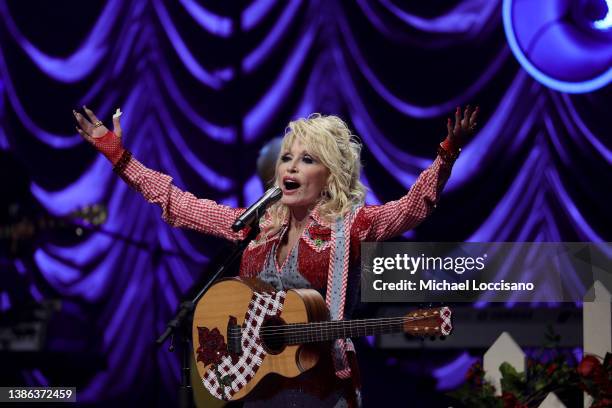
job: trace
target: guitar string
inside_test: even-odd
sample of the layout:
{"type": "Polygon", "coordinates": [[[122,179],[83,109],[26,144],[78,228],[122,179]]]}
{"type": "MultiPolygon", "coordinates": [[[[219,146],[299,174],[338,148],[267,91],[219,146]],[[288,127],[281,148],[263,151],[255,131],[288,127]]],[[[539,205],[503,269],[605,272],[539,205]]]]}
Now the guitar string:
{"type": "MultiPolygon", "coordinates": [[[[341,331],[345,336],[347,331],[355,331],[358,333],[362,330],[384,330],[392,328],[395,329],[398,324],[410,321],[417,321],[426,319],[437,316],[434,315],[430,316],[409,316],[388,318],[366,319],[333,322],[327,321],[322,322],[300,323],[295,323],[287,325],[277,326],[269,326],[261,329],[260,333],[268,338],[281,336],[286,340],[292,341],[303,340],[314,340],[322,337],[326,338],[331,335],[334,339],[341,331]]],[[[242,332],[242,328],[239,327],[235,328],[230,328],[229,336],[236,337],[242,332]]],[[[420,334],[429,335],[437,333],[427,333],[424,329],[421,333],[417,330],[412,330],[413,334],[420,334]]]]}
{"type": "MultiPolygon", "coordinates": [[[[371,326],[389,324],[397,324],[401,322],[414,321],[418,321],[434,317],[435,318],[437,316],[410,316],[408,317],[394,317],[388,318],[366,319],[339,321],[328,321],[301,323],[292,323],[284,325],[270,326],[263,327],[260,331],[265,334],[280,333],[284,333],[296,331],[306,331],[311,330],[316,331],[332,329],[344,329],[352,327],[371,326]]],[[[234,327],[229,329],[235,332],[242,332],[242,327],[234,327]]]]}
{"type": "MultiPolygon", "coordinates": [[[[291,332],[280,334],[263,335],[269,340],[274,340],[283,339],[283,342],[287,345],[311,342],[331,340],[340,338],[350,336],[353,331],[360,335],[362,331],[364,336],[368,333],[368,327],[362,326],[347,331],[343,328],[316,330],[311,330],[300,332],[291,332]]],[[[369,328],[374,331],[370,334],[379,334],[392,333],[396,331],[407,331],[405,330],[398,330],[397,324],[387,324],[381,326],[369,328]]],[[[424,336],[439,335],[441,334],[438,330],[408,331],[415,336],[424,336]]],[[[235,340],[236,337],[241,338],[241,334],[229,334],[229,339],[235,340]]]]}

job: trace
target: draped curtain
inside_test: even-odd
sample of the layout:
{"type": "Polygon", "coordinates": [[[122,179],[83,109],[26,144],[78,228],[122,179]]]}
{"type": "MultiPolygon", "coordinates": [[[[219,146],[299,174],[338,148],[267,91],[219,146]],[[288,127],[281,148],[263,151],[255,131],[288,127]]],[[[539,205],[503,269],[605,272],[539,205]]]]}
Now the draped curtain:
{"type": "MultiPolygon", "coordinates": [[[[263,191],[254,169],[258,151],[269,139],[282,135],[289,121],[315,112],[340,115],[363,142],[364,182],[369,188],[368,205],[400,198],[435,157],[436,146],[446,134],[446,120],[458,105],[477,104],[482,108],[478,134],[464,147],[438,209],[427,222],[405,235],[406,239],[426,241],[609,241],[611,233],[609,212],[611,147],[610,86],[588,94],[565,94],[550,90],[532,79],[518,64],[509,49],[502,26],[501,1],[470,0],[439,2],[396,1],[262,0],[227,2],[186,0],[30,1],[0,1],[0,10],[0,147],[18,157],[31,177],[30,191],[48,212],[58,217],[89,203],[106,203],[109,215],[103,231],[88,232],[69,242],[46,241],[33,255],[37,270],[29,292],[35,300],[59,296],[97,339],[93,347],[105,357],[108,368],[88,377],[78,395],[80,402],[119,401],[153,393],[172,399],[179,379],[179,357],[152,345],[190,286],[203,278],[204,268],[219,249],[219,242],[188,231],[173,229],[161,221],[159,209],[149,205],[112,172],[110,164],[77,135],[70,111],[85,104],[109,125],[115,108],[121,108],[125,144],[145,165],[171,175],[178,187],[234,207],[251,204],[263,191]]],[[[50,381],[43,370],[36,370],[29,380],[38,385],[50,381]]]]}

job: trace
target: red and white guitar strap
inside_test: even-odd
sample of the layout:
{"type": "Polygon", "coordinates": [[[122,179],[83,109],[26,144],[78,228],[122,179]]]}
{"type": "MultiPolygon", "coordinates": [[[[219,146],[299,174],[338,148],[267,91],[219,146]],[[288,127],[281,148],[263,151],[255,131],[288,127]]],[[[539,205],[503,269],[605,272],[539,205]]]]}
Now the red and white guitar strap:
{"type": "MultiPolygon", "coordinates": [[[[349,264],[350,230],[357,213],[356,208],[345,218],[339,217],[332,227],[332,245],[330,253],[330,263],[328,273],[328,279],[326,291],[326,304],[329,311],[331,320],[342,320],[344,316],[349,264]]],[[[332,350],[332,358],[336,372],[336,376],[343,379],[352,378],[356,393],[355,402],[357,406],[361,406],[360,387],[360,382],[354,346],[350,338],[335,340],[332,350]]]]}
{"type": "MultiPolygon", "coordinates": [[[[357,213],[356,208],[344,218],[339,217],[332,226],[332,245],[330,253],[330,261],[326,291],[326,304],[329,311],[331,320],[344,320],[349,263],[350,230],[357,213]]],[[[346,355],[346,351],[354,351],[354,347],[350,339],[338,339],[334,345],[334,362],[336,370],[336,375],[340,378],[349,378],[351,375],[350,368],[346,355]]]]}

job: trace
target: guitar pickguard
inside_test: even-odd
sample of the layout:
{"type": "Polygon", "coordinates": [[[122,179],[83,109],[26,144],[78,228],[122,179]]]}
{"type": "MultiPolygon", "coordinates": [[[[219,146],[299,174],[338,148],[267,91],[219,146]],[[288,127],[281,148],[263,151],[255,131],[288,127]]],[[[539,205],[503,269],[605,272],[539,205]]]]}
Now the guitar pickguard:
{"type": "MultiPolygon", "coordinates": [[[[267,354],[260,336],[260,330],[265,320],[272,317],[278,317],[281,313],[286,292],[260,293],[254,292],[246,313],[242,330],[240,334],[241,354],[229,354],[223,337],[217,328],[209,330],[203,326],[202,333],[206,335],[200,338],[200,344],[204,343],[202,347],[202,357],[211,361],[207,371],[202,378],[204,385],[213,396],[220,399],[229,400],[245,386],[255,375],[267,354]],[[223,351],[219,350],[223,346],[223,351]]],[[[198,361],[201,356],[198,352],[198,361]]]]}

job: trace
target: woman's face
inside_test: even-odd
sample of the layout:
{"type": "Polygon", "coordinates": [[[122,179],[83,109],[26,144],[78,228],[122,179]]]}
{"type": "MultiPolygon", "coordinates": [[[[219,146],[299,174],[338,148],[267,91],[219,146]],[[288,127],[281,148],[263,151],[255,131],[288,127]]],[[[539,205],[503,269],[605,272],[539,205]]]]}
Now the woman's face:
{"type": "Polygon", "coordinates": [[[326,186],[329,171],[318,159],[308,152],[306,148],[297,137],[289,149],[281,151],[280,160],[278,168],[278,182],[283,194],[281,202],[294,210],[307,210],[313,207],[321,197],[321,192],[326,186]]]}

